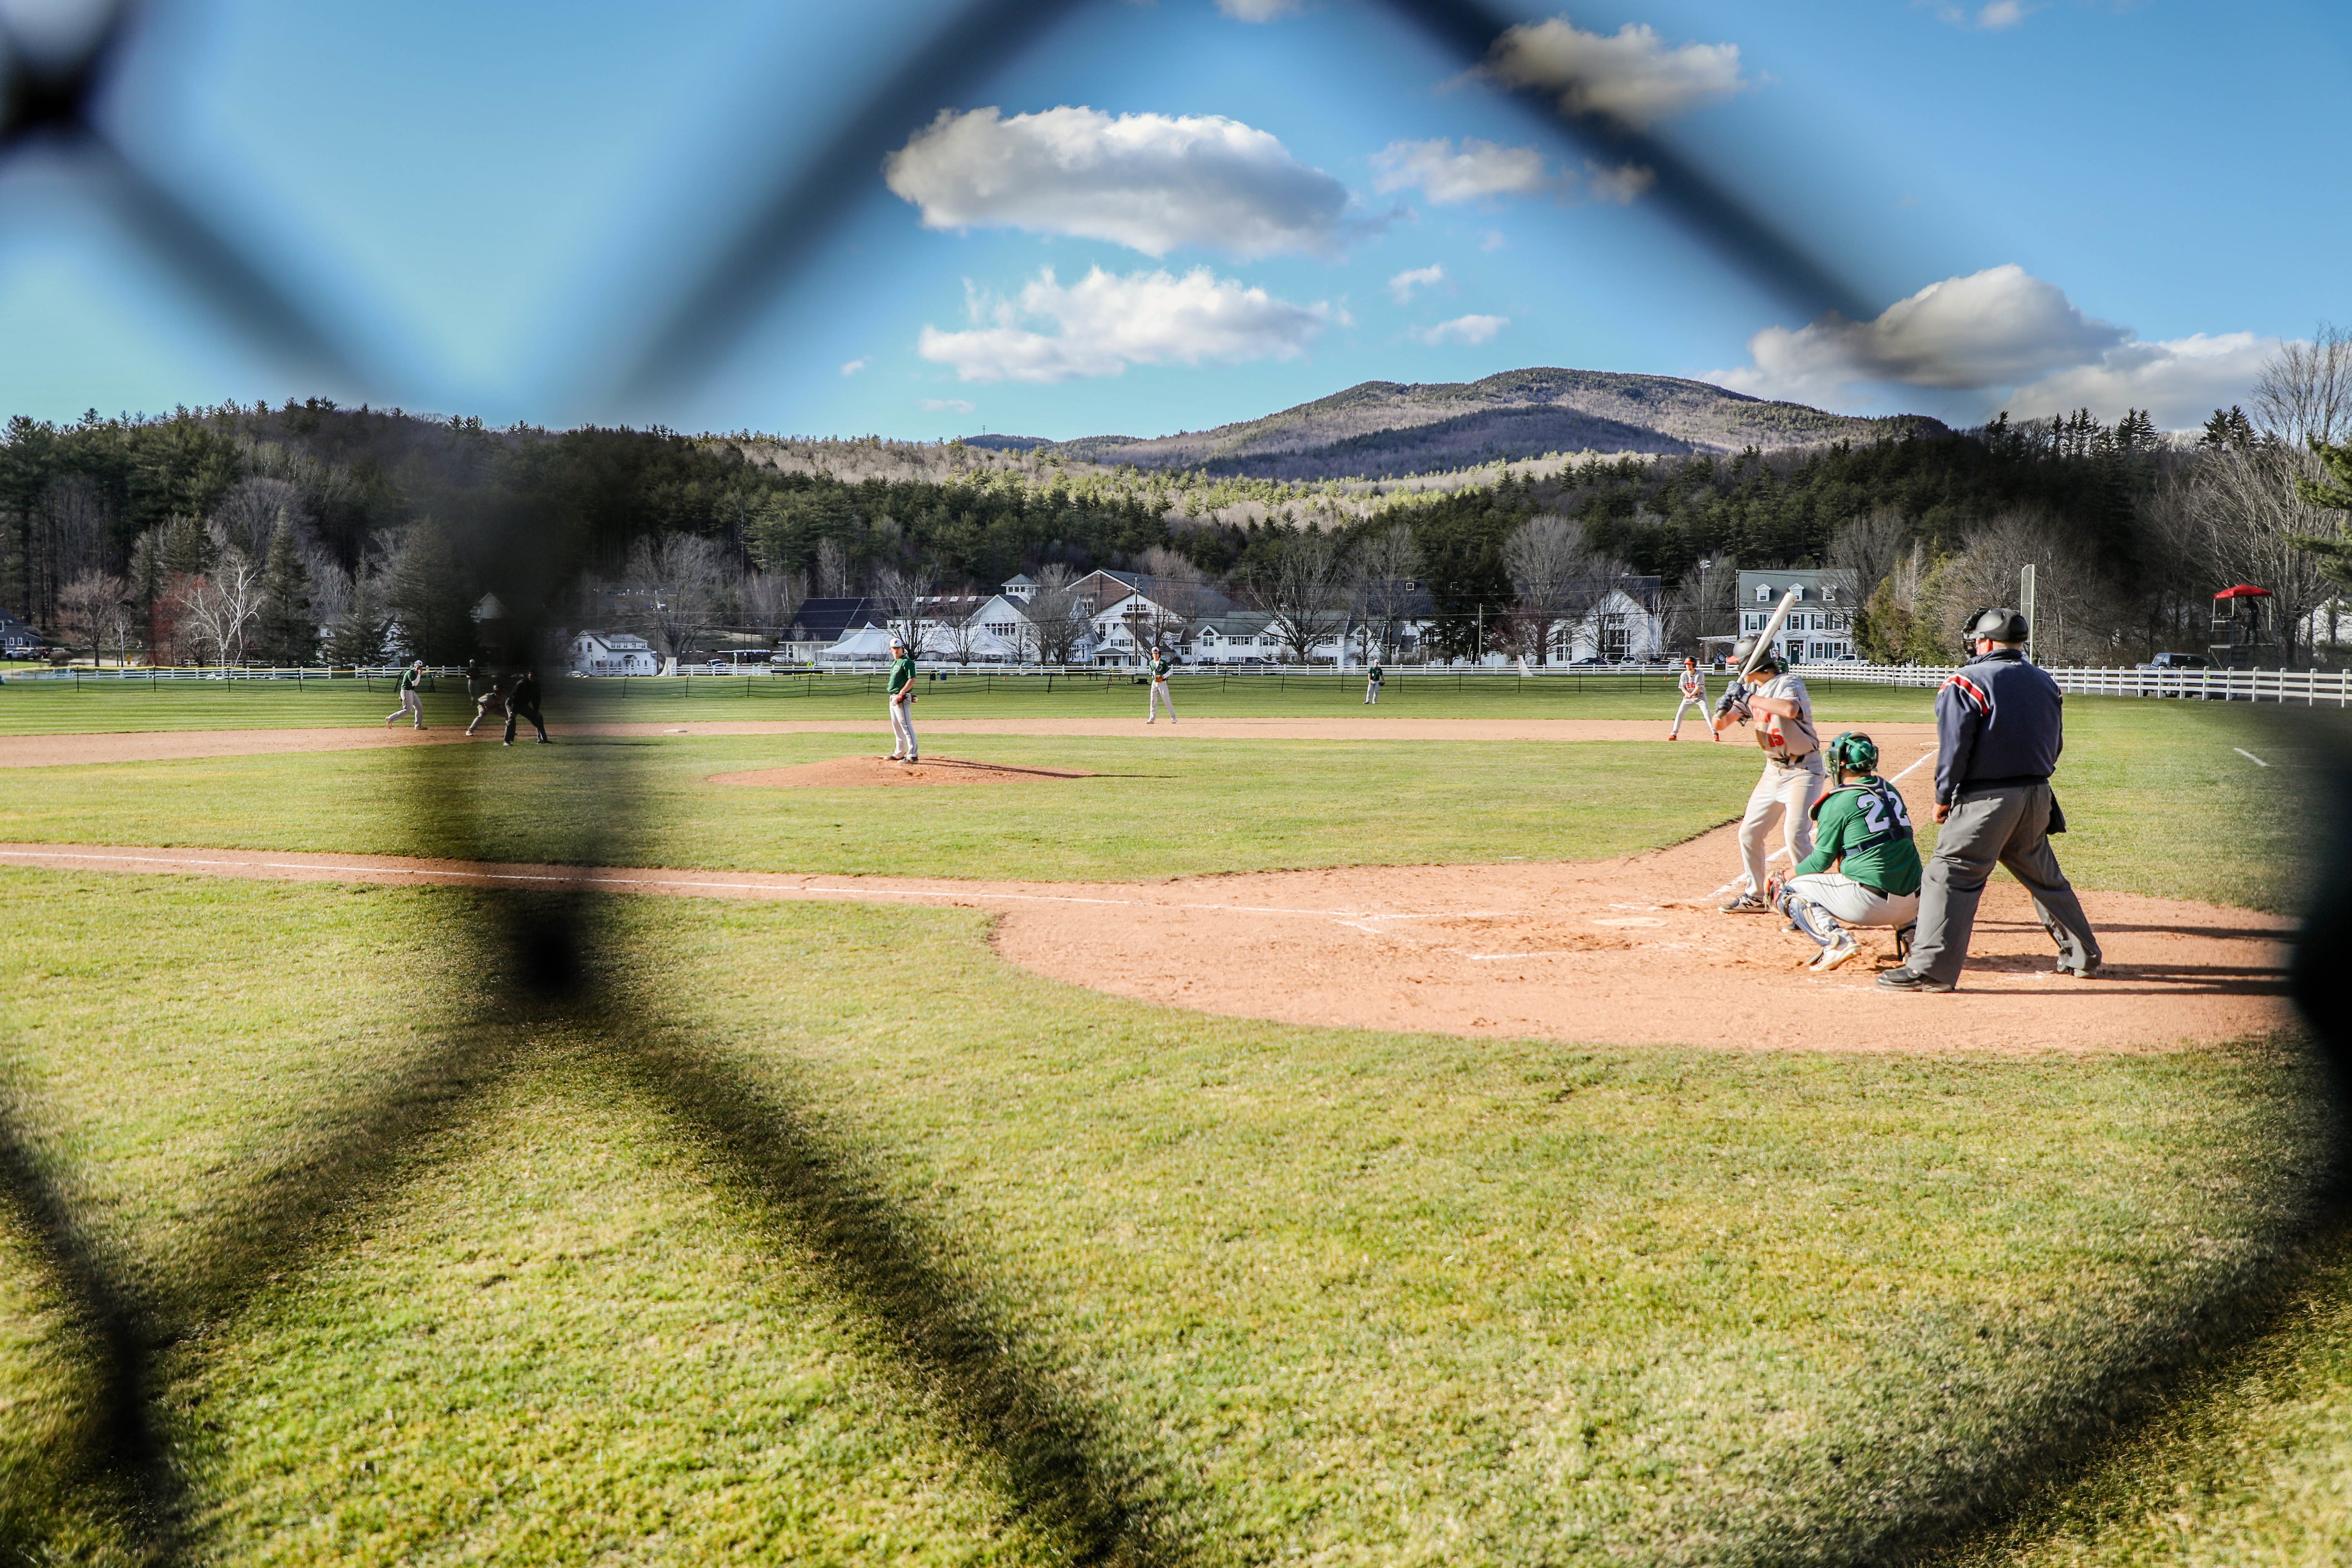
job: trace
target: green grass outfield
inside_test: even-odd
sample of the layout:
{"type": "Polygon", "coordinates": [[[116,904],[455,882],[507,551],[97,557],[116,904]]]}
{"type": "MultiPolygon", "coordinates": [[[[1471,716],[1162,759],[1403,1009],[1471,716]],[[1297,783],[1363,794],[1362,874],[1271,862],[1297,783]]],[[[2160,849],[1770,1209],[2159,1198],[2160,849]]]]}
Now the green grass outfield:
{"type": "MultiPolygon", "coordinates": [[[[1969,1564],[2342,1561],[2352,1332],[2342,1253],[2294,1251],[2316,1151],[2311,1079],[2290,1039],[2156,1056],[1754,1055],[1388,1035],[1212,1018],[1059,985],[1000,963],[974,911],[614,900],[614,967],[593,1005],[541,1012],[484,949],[475,893],[0,871],[0,1095],[102,1265],[131,1283],[160,1331],[151,1404],[173,1458],[170,1552],[193,1562],[443,1562],[1847,1563],[1947,1542],[1969,1564]],[[2165,1384],[2149,1372],[2200,1360],[2254,1321],[2257,1349],[2165,1384]],[[2097,1436],[2153,1387],[2168,1406],[2116,1446],[2097,1436]]],[[[971,739],[956,752],[1099,767],[1098,780],[1003,789],[718,791],[703,775],[846,752],[839,736],[321,754],[13,772],[0,837],[429,852],[449,847],[450,802],[483,805],[520,849],[621,848],[677,863],[1036,878],[1606,851],[1680,837],[1736,810],[1755,764],[1733,747],[971,739]]],[[[2067,864],[2083,882],[2278,909],[2294,897],[2308,736],[2210,705],[2070,703],[2067,864]]],[[[19,1212],[0,1237],[0,1560],[134,1562],[142,1532],[86,1457],[92,1350],[19,1212]]]]}
{"type": "MultiPolygon", "coordinates": [[[[1152,877],[1303,867],[1597,858],[1675,842],[1738,816],[1757,772],[1753,748],[1732,744],[1208,741],[1139,726],[1137,738],[981,736],[943,738],[938,752],[1026,766],[1084,767],[1102,776],[1064,783],[965,789],[764,789],[706,784],[705,778],[870,751],[877,741],[842,735],[580,738],[552,748],[440,747],[16,770],[0,776],[0,839],[434,855],[451,852],[460,814],[482,826],[478,852],[501,859],[1044,879],[1152,877]]],[[[2088,886],[2276,910],[2290,907],[2309,828],[2292,784],[2300,747],[2336,731],[2332,715],[2305,717],[2247,708],[2079,699],[2069,704],[2069,745],[2058,784],[2073,826],[2061,848],[2072,873],[2088,886]]]]}
{"type": "MultiPolygon", "coordinates": [[[[11,680],[0,686],[0,733],[311,726],[378,723],[398,705],[393,680],[320,682],[176,680],[149,686],[135,680],[11,680]]],[[[883,714],[884,682],[880,675],[549,679],[544,706],[551,723],[730,720],[870,721],[883,714]]],[[[1677,701],[1671,677],[1572,674],[1524,679],[1507,674],[1403,672],[1390,677],[1377,713],[1418,717],[1669,719],[1677,701]]],[[[1130,673],[1052,677],[958,676],[920,684],[918,719],[1142,716],[1148,693],[1130,673]]],[[[1187,717],[1365,716],[1361,675],[1282,676],[1188,671],[1174,678],[1176,699],[1187,717]]],[[[1825,710],[1858,721],[1928,717],[1933,691],[1867,685],[1814,674],[1807,679],[1825,710]]],[[[459,680],[436,679],[424,699],[427,722],[464,724],[474,713],[459,680]]],[[[1713,676],[1709,689],[1719,696],[1726,678],[1713,676]]]]}
{"type": "MultiPolygon", "coordinates": [[[[469,893],[0,872],[14,927],[1,979],[12,1108],[106,1258],[172,1327],[152,1397],[177,1458],[182,1552],[207,1562],[1059,1561],[1106,1514],[1140,1560],[1205,1562],[1846,1561],[1963,1501],[2017,1490],[2020,1468],[2097,1420],[2281,1245],[2313,1158],[2307,1081],[2278,1047],[2070,1059],[1696,1053],[1306,1029],[1187,1015],[1043,982],[996,963],[971,911],[621,902],[625,959],[603,1009],[533,1025],[469,961],[469,893]],[[1066,1436],[1041,1468],[1038,1429],[1066,1436]]],[[[130,1529],[73,1470],[84,1354],[40,1269],[0,1270],[0,1530],[66,1559],[128,1561],[130,1529]]]]}

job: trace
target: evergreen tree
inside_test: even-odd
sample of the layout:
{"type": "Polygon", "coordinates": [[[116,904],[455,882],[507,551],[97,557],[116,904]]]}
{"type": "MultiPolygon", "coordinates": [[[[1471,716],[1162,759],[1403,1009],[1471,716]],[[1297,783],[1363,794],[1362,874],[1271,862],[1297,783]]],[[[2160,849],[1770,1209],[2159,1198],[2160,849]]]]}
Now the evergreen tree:
{"type": "Polygon", "coordinates": [[[311,580],[290,527],[281,513],[265,558],[260,603],[256,631],[260,656],[274,664],[306,664],[316,656],[317,630],[311,616],[311,580]]]}
{"type": "Polygon", "coordinates": [[[385,597],[381,578],[362,573],[353,574],[346,609],[328,628],[326,655],[330,664],[339,667],[377,667],[387,663],[385,597]]]}
{"type": "MultiPolygon", "coordinates": [[[[2323,465],[2326,478],[2317,481],[2298,475],[2295,483],[2300,499],[2312,507],[2352,512],[2352,441],[2336,446],[2313,437],[2309,445],[2323,465]]],[[[2297,547],[2321,558],[2321,570],[2326,577],[2338,585],[2352,589],[2352,536],[2347,536],[2340,521],[2336,536],[2297,536],[2292,541],[2297,547]]]]}
{"type": "Polygon", "coordinates": [[[436,665],[463,664],[473,656],[475,637],[469,605],[454,548],[445,531],[429,517],[413,526],[392,568],[386,588],[386,604],[406,656],[436,665]]]}

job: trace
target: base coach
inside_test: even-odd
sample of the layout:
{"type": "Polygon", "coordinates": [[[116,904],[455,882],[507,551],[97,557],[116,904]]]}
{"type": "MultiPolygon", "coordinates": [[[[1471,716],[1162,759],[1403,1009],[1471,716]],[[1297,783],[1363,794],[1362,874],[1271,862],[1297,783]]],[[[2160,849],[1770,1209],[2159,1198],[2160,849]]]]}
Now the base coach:
{"type": "Polygon", "coordinates": [[[1966,635],[1972,658],[1938,691],[1936,706],[1939,749],[1937,765],[1935,818],[1942,826],[1935,855],[1924,875],[1916,939],[1906,964],[1881,973],[1878,986],[1901,991],[1948,992],[1956,988],[1983,889],[1996,863],[2006,868],[2032,893],[2038,916],[2059,947],[2057,971],[2086,978],[2095,974],[2103,959],[2088,921],[2048,841],[2065,826],[2048,782],[2063,749],[2063,698],[2051,676],[2023,658],[2026,620],[2014,609],[1994,608],[1975,616],[1966,635]]]}

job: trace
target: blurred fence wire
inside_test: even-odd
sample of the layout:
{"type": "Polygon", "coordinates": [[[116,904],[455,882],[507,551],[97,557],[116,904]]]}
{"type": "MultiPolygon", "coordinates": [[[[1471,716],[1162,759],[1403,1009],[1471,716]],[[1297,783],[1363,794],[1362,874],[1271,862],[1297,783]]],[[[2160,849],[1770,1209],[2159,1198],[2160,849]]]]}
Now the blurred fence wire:
{"type": "MultiPolygon", "coordinates": [[[[203,1277],[171,1293],[134,1286],[47,1150],[41,1106],[16,1089],[0,1100],[0,1180],[17,1223],[78,1318],[94,1421],[81,1458],[157,1561],[194,1552],[156,1405],[154,1357],[249,1301],[267,1277],[333,1243],[337,1226],[402,1179],[401,1155],[478,1105],[486,1090],[527,1060],[518,1043],[532,1030],[562,1032],[709,1139],[779,1229],[808,1237],[843,1290],[867,1310],[1002,1458],[1024,1507],[1056,1527],[1079,1562],[1172,1562],[1188,1554],[1151,1504],[1147,1457],[1112,1452],[1093,1413],[1033,1373],[1013,1331],[971,1293],[951,1246],[877,1194],[804,1107],[647,1016],[638,993],[624,1023],[609,992],[621,953],[594,892],[561,885],[527,894],[483,894],[467,901],[471,965],[502,984],[444,1018],[433,1047],[368,1093],[315,1109],[310,1152],[265,1173],[203,1277]]],[[[572,338],[610,356],[583,378],[610,405],[659,404],[710,375],[746,325],[786,292],[877,180],[884,157],[943,108],[958,106],[1077,9],[1077,0],[971,0],[941,6],[870,93],[812,145],[778,147],[775,177],[748,188],[700,251],[661,235],[656,289],[633,319],[576,321],[572,338]]],[[[322,312],[276,258],[254,255],[229,223],[147,169],[107,127],[125,55],[151,19],[145,4],[87,5],[35,30],[17,10],[0,11],[0,167],[37,161],[58,171],[121,219],[126,232],[248,342],[289,366],[361,389],[385,384],[353,321],[322,312]]],[[[1699,245],[1802,316],[1872,314],[1830,247],[1790,228],[1710,170],[1705,148],[1675,144],[1555,90],[1501,87],[1579,153],[1644,173],[1654,201],[1699,245]]],[[[510,859],[504,826],[517,805],[488,789],[445,789],[415,750],[378,756],[383,795],[455,860],[510,859]]],[[[507,606],[505,663],[529,663],[558,604],[591,563],[550,554],[545,542],[512,533],[479,542],[489,589],[507,606]]],[[[1416,28],[1448,73],[1481,67],[1518,17],[1475,0],[1381,0],[1416,28]]],[[[562,858],[594,868],[645,798],[628,745],[581,742],[575,765],[597,773],[612,809],[581,826],[562,858]]],[[[2320,877],[2331,898],[2324,929],[2341,932],[2352,876],[2320,877]]],[[[2336,1008],[2314,1016],[2331,1047],[2336,1008]]]]}

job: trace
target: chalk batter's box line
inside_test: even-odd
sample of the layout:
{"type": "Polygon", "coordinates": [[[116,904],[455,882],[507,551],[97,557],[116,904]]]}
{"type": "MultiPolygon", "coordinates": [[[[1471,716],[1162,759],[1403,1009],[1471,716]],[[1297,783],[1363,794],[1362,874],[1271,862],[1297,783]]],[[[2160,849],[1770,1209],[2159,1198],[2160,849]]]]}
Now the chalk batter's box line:
{"type": "Polygon", "coordinates": [[[845,899],[928,898],[972,902],[984,900],[1031,901],[1219,912],[1259,913],[1328,919],[1342,923],[1381,921],[1515,917],[1525,911],[1488,910],[1422,913],[1381,913],[1344,910],[1319,910],[992,891],[939,890],[742,883],[598,875],[446,870],[391,866],[356,866],[299,862],[253,862],[79,851],[15,850],[0,853],[0,861],[16,863],[59,860],[92,861],[110,865],[151,865],[171,869],[303,871],[321,878],[428,879],[469,885],[511,882],[559,884],[593,890],[626,889],[750,892],[778,898],[828,897],[845,899]]]}

